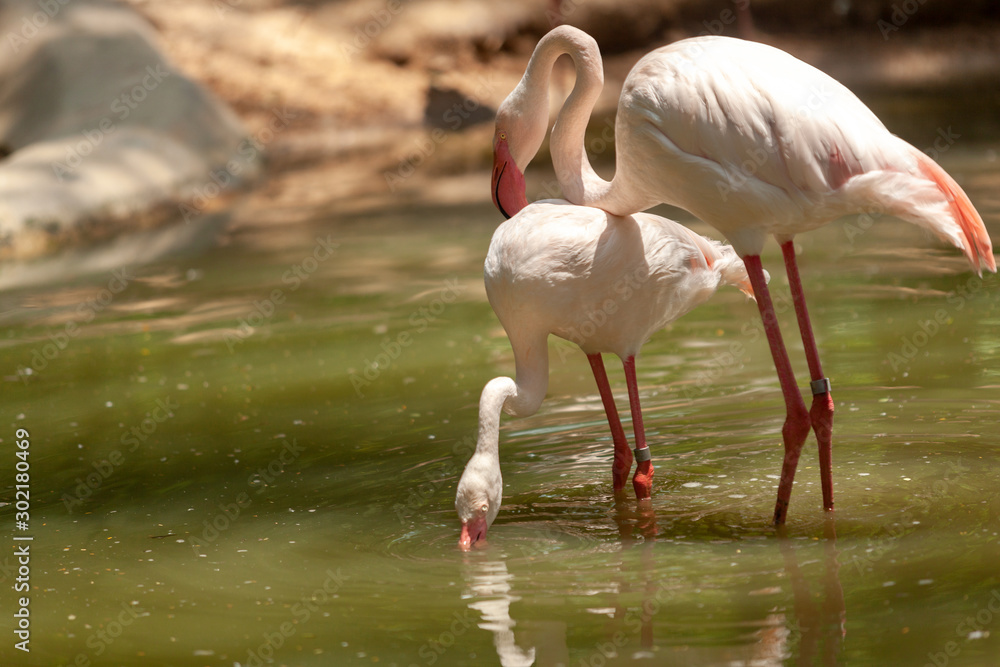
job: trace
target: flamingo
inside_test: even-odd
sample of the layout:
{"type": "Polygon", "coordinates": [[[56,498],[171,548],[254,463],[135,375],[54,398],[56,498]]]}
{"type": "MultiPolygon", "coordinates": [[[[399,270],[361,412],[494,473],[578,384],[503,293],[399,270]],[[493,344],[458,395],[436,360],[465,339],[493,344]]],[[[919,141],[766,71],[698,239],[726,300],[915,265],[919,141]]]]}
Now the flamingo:
{"type": "Polygon", "coordinates": [[[774,525],[784,524],[799,455],[811,427],[817,435],[824,509],[833,510],[832,461],[833,402],[830,382],[823,373],[795,257],[793,237],[850,214],[879,210],[924,228],[962,250],[975,271],[997,271],[990,238],[979,214],[959,185],[933,160],[890,132],[852,92],[826,74],[774,47],[729,37],[709,36],[686,39],[650,52],[636,63],[623,84],[615,124],[616,170],[610,183],[595,173],[585,151],[583,133],[604,81],[597,42],[579,29],[561,25],[540,40],[518,85],[498,109],[494,139],[493,198],[498,209],[508,217],[525,204],[523,169],[535,155],[548,129],[548,78],[556,58],[568,53],[575,63],[576,81],[551,130],[550,148],[557,178],[568,201],[625,216],[663,202],[683,208],[722,232],[743,259],[754,290],[787,409],[782,434],[784,454],[774,514],[774,525]],[[811,379],[812,405],[808,411],[799,392],[763,275],[760,254],[768,236],[773,236],[781,247],[811,379]]]}
{"type": "Polygon", "coordinates": [[[730,246],[706,239],[673,221],[643,213],[619,217],[596,208],[576,206],[560,200],[547,200],[529,205],[497,228],[486,257],[484,275],[488,298],[509,338],[514,353],[516,379],[501,376],[488,381],[480,397],[478,442],[457,486],[456,507],[462,526],[459,546],[465,550],[484,537],[501,507],[502,481],[499,460],[499,423],[502,410],[520,418],[536,413],[545,395],[548,381],[548,334],[552,334],[578,344],[588,357],[610,425],[614,447],[613,481],[616,494],[624,488],[633,460],[608,381],[601,353],[610,351],[623,360],[635,439],[636,472],[632,484],[638,499],[650,498],[653,467],[645,438],[635,370],[635,356],[651,335],[709,298],[721,283],[737,286],[752,297],[753,290],[742,262],[730,246]]]}

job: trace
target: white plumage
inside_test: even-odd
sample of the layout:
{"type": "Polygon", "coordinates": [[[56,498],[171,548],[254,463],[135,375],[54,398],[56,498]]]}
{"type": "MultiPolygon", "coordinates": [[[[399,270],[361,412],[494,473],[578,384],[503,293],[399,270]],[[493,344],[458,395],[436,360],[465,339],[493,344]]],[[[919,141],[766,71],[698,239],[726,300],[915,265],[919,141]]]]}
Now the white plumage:
{"type": "Polygon", "coordinates": [[[538,150],[548,128],[548,81],[555,58],[568,53],[576,65],[577,80],[550,133],[553,164],[566,200],[625,216],[663,202],[684,208],[722,232],[743,259],[755,291],[788,412],[782,429],[785,453],[774,516],[776,525],[784,522],[799,454],[811,427],[818,437],[824,508],[833,509],[831,437],[833,405],[829,382],[823,374],[795,258],[793,236],[853,213],[887,213],[927,229],[962,250],[975,271],[997,271],[991,241],[979,213],[957,183],[934,161],[890,132],[854,94],[826,74],[771,46],[725,37],[694,37],[653,51],[638,62],[625,80],[616,118],[616,172],[610,183],[595,173],[584,149],[585,127],[603,84],[601,57],[594,39],[574,28],[562,26],[545,35],[536,48],[522,80],[497,111],[492,194],[499,210],[510,215],[525,206],[523,170],[538,150]],[[813,405],[808,412],[797,386],[774,313],[759,256],[769,234],[781,245],[812,381],[813,405]]]}
{"type": "MultiPolygon", "coordinates": [[[[698,235],[673,221],[643,213],[618,218],[596,208],[576,206],[557,199],[530,204],[496,230],[487,255],[484,273],[488,298],[509,337],[515,358],[516,381],[502,376],[487,383],[480,400],[480,427],[477,448],[460,481],[455,505],[463,522],[462,546],[467,547],[483,536],[499,510],[502,487],[497,449],[500,409],[518,417],[536,413],[544,397],[548,380],[548,335],[555,335],[576,343],[600,369],[594,369],[615,440],[616,461],[626,469],[615,469],[615,490],[622,487],[632,461],[610,393],[599,354],[612,352],[632,367],[630,390],[637,449],[645,446],[634,379],[634,357],[652,334],[709,298],[720,284],[730,284],[752,294],[745,268],[732,248],[698,235]]],[[[653,469],[646,465],[636,492],[644,491],[653,469]]]]}
{"type": "MultiPolygon", "coordinates": [[[[759,254],[769,233],[782,240],[850,214],[876,210],[892,214],[929,229],[944,240],[964,250],[974,268],[995,268],[987,236],[982,238],[980,217],[951,210],[954,200],[968,201],[961,189],[929,158],[889,132],[877,117],[846,87],[813,67],[767,45],[725,37],[703,37],[683,41],[653,51],[638,62],[624,83],[616,126],[618,169],[609,193],[614,213],[627,213],[636,207],[635,198],[654,203],[666,202],[685,208],[724,233],[743,255],[759,254]],[[614,189],[618,183],[628,184],[629,198],[618,195],[614,189]]],[[[600,204],[584,193],[578,203],[600,204]]]]}
{"type": "Polygon", "coordinates": [[[585,353],[612,352],[623,359],[635,355],[652,334],[710,297],[722,280],[751,292],[742,263],[732,248],[704,238],[675,222],[643,212],[621,218],[591,207],[576,207],[559,199],[534,203],[495,231],[485,262],[485,284],[490,303],[510,337],[516,351],[552,334],[578,344],[585,353]]]}

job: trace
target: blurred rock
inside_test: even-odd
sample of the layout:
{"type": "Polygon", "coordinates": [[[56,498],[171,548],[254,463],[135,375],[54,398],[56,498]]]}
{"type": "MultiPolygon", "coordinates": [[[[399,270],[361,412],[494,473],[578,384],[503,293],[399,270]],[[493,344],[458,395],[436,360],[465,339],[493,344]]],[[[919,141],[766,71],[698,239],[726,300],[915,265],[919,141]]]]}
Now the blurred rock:
{"type": "MultiPolygon", "coordinates": [[[[28,258],[169,223],[198,224],[202,213],[216,211],[234,190],[254,180],[260,172],[261,145],[246,134],[237,117],[208,92],[168,63],[156,45],[156,32],[128,6],[108,0],[8,0],[0,4],[0,123],[0,166],[0,258],[28,258]]],[[[190,238],[190,229],[178,238],[190,238]]]]}
{"type": "MultiPolygon", "coordinates": [[[[740,35],[739,0],[509,0],[501,3],[487,0],[127,0],[153,26],[170,61],[233,108],[268,155],[266,177],[232,213],[226,237],[273,250],[295,225],[337,225],[346,216],[374,210],[489,202],[492,124],[487,117],[516,85],[539,38],[552,27],[556,5],[563,21],[594,34],[604,54],[605,88],[597,102],[590,127],[594,137],[604,137],[613,120],[623,80],[638,58],[657,46],[686,37],[709,34],[740,35]],[[271,131],[278,116],[292,120],[271,131]]],[[[757,37],[825,70],[861,94],[891,95],[897,91],[979,87],[991,92],[1000,72],[1000,9],[995,0],[969,0],[965,3],[919,3],[919,12],[894,17],[901,0],[752,0],[752,17],[757,37]],[[887,37],[880,29],[879,20],[901,25],[887,37]]],[[[554,195],[547,144],[543,145],[528,174],[529,196],[554,195]]],[[[575,81],[567,58],[553,73],[550,99],[552,119],[575,81]]],[[[596,167],[609,169],[614,150],[606,150],[596,167]]],[[[990,106],[982,104],[983,125],[993,127],[990,106]]]]}
{"type": "Polygon", "coordinates": [[[450,88],[442,88],[431,84],[427,94],[424,118],[424,124],[428,127],[456,131],[462,128],[484,123],[492,123],[496,113],[495,109],[483,105],[479,100],[464,94],[460,91],[450,88]]]}

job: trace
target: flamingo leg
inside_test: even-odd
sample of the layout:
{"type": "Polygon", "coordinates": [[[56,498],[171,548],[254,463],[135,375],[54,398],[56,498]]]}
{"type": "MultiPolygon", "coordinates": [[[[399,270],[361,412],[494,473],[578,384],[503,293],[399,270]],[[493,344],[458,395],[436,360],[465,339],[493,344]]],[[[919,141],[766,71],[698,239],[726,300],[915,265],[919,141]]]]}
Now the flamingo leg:
{"type": "Polygon", "coordinates": [[[594,375],[608,420],[614,445],[613,482],[616,494],[624,489],[631,467],[633,459],[619,416],[603,362],[601,354],[587,354],[594,375]]]}
{"type": "Polygon", "coordinates": [[[824,377],[820,363],[818,351],[806,305],[803,289],[796,261],[793,241],[789,240],[781,245],[791,292],[810,373],[813,401],[810,411],[810,420],[818,441],[822,491],[824,508],[829,511],[834,509],[832,478],[832,429],[834,406],[831,393],[829,380],[824,377]]]}
{"type": "Polygon", "coordinates": [[[646,443],[637,383],[634,356],[629,355],[623,362],[628,390],[633,427],[635,436],[635,457],[638,462],[636,471],[633,477],[633,486],[638,500],[651,498],[652,480],[654,472],[648,447],[646,443]]]}
{"type": "Polygon", "coordinates": [[[796,383],[787,352],[784,345],[759,255],[747,255],[744,260],[760,312],[786,405],[786,418],[782,430],[784,457],[774,515],[774,524],[780,526],[785,520],[795,473],[803,444],[810,430],[810,417],[796,383]]]}

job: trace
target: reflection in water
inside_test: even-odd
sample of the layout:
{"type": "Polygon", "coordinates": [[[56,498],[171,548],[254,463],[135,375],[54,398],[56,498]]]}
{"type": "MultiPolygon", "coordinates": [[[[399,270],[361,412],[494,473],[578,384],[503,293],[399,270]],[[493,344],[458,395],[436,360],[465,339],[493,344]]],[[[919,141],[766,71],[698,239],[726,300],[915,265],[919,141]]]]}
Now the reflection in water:
{"type": "Polygon", "coordinates": [[[636,541],[635,535],[636,531],[650,544],[659,531],[656,520],[656,515],[650,500],[644,500],[636,501],[634,506],[625,496],[618,496],[615,502],[615,519],[624,550],[636,541]]]}
{"type": "MultiPolygon", "coordinates": [[[[781,665],[797,651],[796,664],[809,665],[819,662],[824,665],[836,665],[841,657],[846,630],[846,613],[844,596],[839,577],[839,567],[834,518],[829,515],[824,526],[824,566],[822,578],[823,600],[819,606],[814,602],[807,577],[799,567],[798,557],[791,541],[781,529],[777,541],[783,558],[785,572],[792,586],[793,598],[793,617],[789,620],[783,613],[769,614],[762,622],[763,627],[748,657],[749,665],[781,665]],[[790,639],[798,635],[797,647],[790,639]],[[822,654],[816,659],[822,643],[822,654]]],[[[658,577],[655,556],[655,540],[660,531],[657,524],[655,511],[647,501],[633,505],[620,498],[615,507],[615,517],[622,546],[620,593],[627,592],[627,581],[635,581],[635,573],[626,573],[627,562],[625,554],[633,548],[640,548],[638,565],[642,579],[642,602],[637,624],[632,623],[630,629],[639,631],[641,648],[647,651],[655,647],[653,620],[664,600],[664,582],[658,577]]],[[[614,605],[614,622],[620,629],[630,613],[625,605],[619,603],[614,605]]]]}
{"type": "MultiPolygon", "coordinates": [[[[800,567],[800,550],[813,551],[812,542],[800,547],[781,529],[776,537],[777,547],[792,594],[791,612],[774,610],[735,621],[738,627],[759,626],[753,641],[738,646],[693,644],[676,631],[685,624],[666,611],[674,607],[689,582],[672,580],[661,567],[674,545],[656,539],[672,531],[659,527],[652,503],[618,498],[613,516],[621,542],[617,563],[607,562],[609,572],[616,572],[611,604],[605,609],[589,609],[610,615],[609,626],[598,635],[589,654],[585,654],[581,664],[592,664],[621,656],[631,644],[629,659],[649,659],[680,651],[687,662],[742,665],[779,666],[791,661],[799,665],[836,665],[842,661],[846,628],[845,599],[840,581],[836,531],[833,516],[827,517],[824,528],[822,571],[813,582],[811,575],[800,567]],[[812,594],[818,583],[821,594],[812,594]],[[641,601],[636,608],[636,592],[641,601]]],[[[482,617],[478,627],[493,633],[493,641],[501,666],[514,667],[538,664],[572,664],[564,626],[553,627],[534,621],[527,633],[533,648],[524,650],[515,643],[511,604],[521,598],[511,593],[514,576],[508,572],[505,556],[493,557],[485,551],[466,554],[462,570],[467,587],[462,598],[482,617]]],[[[761,590],[780,594],[781,588],[761,590]]],[[[777,558],[772,542],[768,552],[777,558]]]]}
{"type": "Polygon", "coordinates": [[[818,607],[813,600],[809,585],[799,567],[797,558],[790,540],[783,530],[779,536],[779,543],[787,574],[793,589],[795,616],[800,634],[798,665],[813,665],[821,642],[825,639],[821,661],[822,665],[836,665],[843,646],[843,641],[846,634],[846,612],[844,596],[839,577],[839,564],[837,557],[835,524],[833,516],[828,516],[824,528],[824,567],[823,582],[824,594],[823,601],[818,607]]]}
{"type": "MultiPolygon", "coordinates": [[[[640,619],[640,642],[643,649],[650,649],[654,646],[653,635],[653,617],[656,610],[653,602],[660,591],[660,584],[654,575],[655,569],[655,555],[653,551],[655,537],[659,531],[657,526],[655,510],[649,500],[638,500],[634,506],[624,498],[618,497],[615,504],[615,518],[622,543],[622,571],[625,567],[624,554],[637,541],[636,532],[644,538],[639,560],[643,578],[643,601],[640,619]]],[[[622,604],[616,604],[614,617],[617,623],[623,622],[628,610],[622,604]]]]}
{"type": "Polygon", "coordinates": [[[478,625],[479,628],[493,632],[496,651],[502,667],[526,667],[535,663],[535,649],[524,650],[516,645],[513,630],[516,623],[510,616],[510,605],[521,598],[510,594],[511,588],[509,581],[514,577],[507,570],[506,562],[500,559],[492,560],[479,559],[472,555],[467,555],[464,562],[463,573],[468,588],[463,597],[469,599],[468,608],[480,612],[482,620],[478,625]]]}

